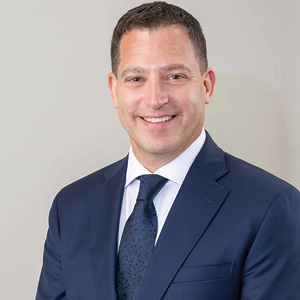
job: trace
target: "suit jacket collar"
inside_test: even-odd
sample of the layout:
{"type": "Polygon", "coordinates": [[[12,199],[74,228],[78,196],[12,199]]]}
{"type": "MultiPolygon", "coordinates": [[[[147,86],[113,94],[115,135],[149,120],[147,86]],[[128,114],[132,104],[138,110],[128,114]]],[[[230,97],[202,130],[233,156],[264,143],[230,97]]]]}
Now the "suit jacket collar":
{"type": "Polygon", "coordinates": [[[104,173],[105,181],[99,185],[91,189],[89,193],[89,226],[90,256],[91,266],[94,283],[97,299],[117,299],[116,286],[116,271],[117,243],[119,219],[125,181],[127,165],[127,157],[108,168],[104,173]]]}
{"type": "Polygon", "coordinates": [[[185,179],[170,211],[159,238],[144,277],[139,297],[139,299],[146,300],[161,299],[167,290],[173,279],[183,263],[196,244],[200,239],[220,208],[228,194],[229,190],[215,182],[222,176],[228,172],[224,160],[224,153],[213,141],[208,133],[206,141],[190,169],[185,179]]]}
{"type": "MultiPolygon", "coordinates": [[[[141,289],[139,299],[146,300],[161,299],[167,290],[177,272],[195,245],[199,241],[212,220],[218,211],[229,192],[227,188],[218,184],[217,180],[227,173],[223,152],[213,141],[207,132],[206,141],[191,167],[185,179],[170,211],[155,248],[145,275],[141,289]]],[[[97,299],[117,299],[116,288],[116,270],[117,242],[120,212],[126,175],[127,157],[106,170],[104,174],[105,180],[102,184],[90,190],[89,199],[90,229],[90,255],[92,271],[97,299]]]]}

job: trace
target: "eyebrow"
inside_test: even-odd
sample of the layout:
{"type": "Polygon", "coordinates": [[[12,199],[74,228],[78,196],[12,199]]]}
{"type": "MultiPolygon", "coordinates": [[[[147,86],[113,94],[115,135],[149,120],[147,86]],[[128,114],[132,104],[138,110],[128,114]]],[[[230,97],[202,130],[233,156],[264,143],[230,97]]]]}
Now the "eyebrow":
{"type": "MultiPolygon", "coordinates": [[[[168,65],[161,68],[160,71],[166,72],[175,71],[179,71],[184,72],[190,75],[191,75],[191,69],[186,66],[182,64],[170,64],[172,65],[168,65]]],[[[124,70],[121,74],[121,78],[123,78],[127,76],[129,74],[139,74],[144,73],[147,71],[143,68],[139,67],[135,67],[133,68],[128,68],[124,70]]]]}
{"type": "Polygon", "coordinates": [[[128,68],[124,70],[121,74],[121,78],[123,78],[127,76],[127,75],[131,73],[132,74],[138,74],[146,72],[144,71],[146,70],[140,67],[136,67],[134,68],[128,68]]]}
{"type": "Polygon", "coordinates": [[[173,71],[181,71],[187,73],[187,74],[191,74],[191,69],[186,66],[182,64],[174,64],[165,66],[160,70],[164,71],[168,71],[166,72],[173,71]]]}

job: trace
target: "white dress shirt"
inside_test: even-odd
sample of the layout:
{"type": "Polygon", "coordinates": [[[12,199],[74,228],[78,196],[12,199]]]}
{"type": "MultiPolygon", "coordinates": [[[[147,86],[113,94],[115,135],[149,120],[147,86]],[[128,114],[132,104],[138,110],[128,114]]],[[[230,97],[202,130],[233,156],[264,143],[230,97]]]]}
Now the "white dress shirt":
{"type": "MultiPolygon", "coordinates": [[[[172,161],[158,169],[154,174],[161,175],[169,180],[153,200],[157,214],[158,223],[158,227],[156,239],[156,243],[172,205],[188,171],[197,155],[201,149],[205,141],[206,135],[203,128],[201,135],[182,153],[172,161]]],[[[118,241],[118,245],[120,245],[121,238],[125,224],[132,212],[135,204],[139,189],[140,180],[135,179],[139,176],[146,174],[152,174],[146,168],[142,166],[133,153],[132,149],[130,146],[128,161],[125,186],[124,190],[123,199],[120,217],[118,241]]]]}

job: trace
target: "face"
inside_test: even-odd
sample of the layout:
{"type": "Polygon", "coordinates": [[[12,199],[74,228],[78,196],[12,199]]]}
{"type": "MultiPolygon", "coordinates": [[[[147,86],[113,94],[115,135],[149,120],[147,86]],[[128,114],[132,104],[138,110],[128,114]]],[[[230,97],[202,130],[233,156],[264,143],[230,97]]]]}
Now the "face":
{"type": "Polygon", "coordinates": [[[184,27],[180,25],[172,25],[152,31],[146,30],[131,30],[123,36],[120,45],[120,61],[117,78],[113,73],[109,73],[109,85],[114,105],[118,110],[120,121],[129,135],[133,151],[138,160],[149,170],[153,172],[179,155],[199,136],[202,130],[205,116],[205,104],[209,103],[212,95],[215,79],[213,69],[207,69],[202,75],[199,68],[199,63],[195,55],[193,46],[184,27]]]}

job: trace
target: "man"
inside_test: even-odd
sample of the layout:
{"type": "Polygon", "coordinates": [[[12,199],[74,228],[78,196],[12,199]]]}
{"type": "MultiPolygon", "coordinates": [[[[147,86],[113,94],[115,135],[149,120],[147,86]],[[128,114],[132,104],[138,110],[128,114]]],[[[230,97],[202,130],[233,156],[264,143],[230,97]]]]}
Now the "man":
{"type": "Polygon", "coordinates": [[[210,103],[215,83],[215,72],[207,66],[205,39],[198,21],[179,7],[161,2],[154,2],[137,7],[126,13],[119,21],[113,34],[111,51],[113,72],[109,74],[108,80],[114,106],[118,109],[119,117],[130,138],[131,148],[127,157],[64,188],[56,197],[50,212],[48,233],[45,245],[44,262],[36,299],[107,300],[120,299],[163,300],[233,300],[237,299],[258,300],[300,300],[300,193],[293,187],[270,174],[222,151],[203,128],[206,104],[210,103]],[[151,198],[141,199],[141,192],[154,177],[164,181],[151,198]],[[145,203],[153,210],[147,215],[137,215],[136,207],[145,203]],[[151,250],[144,245],[144,241],[151,245],[151,250]],[[153,240],[148,243],[150,234],[153,240]],[[154,173],[161,176],[147,175],[154,173]]]}

